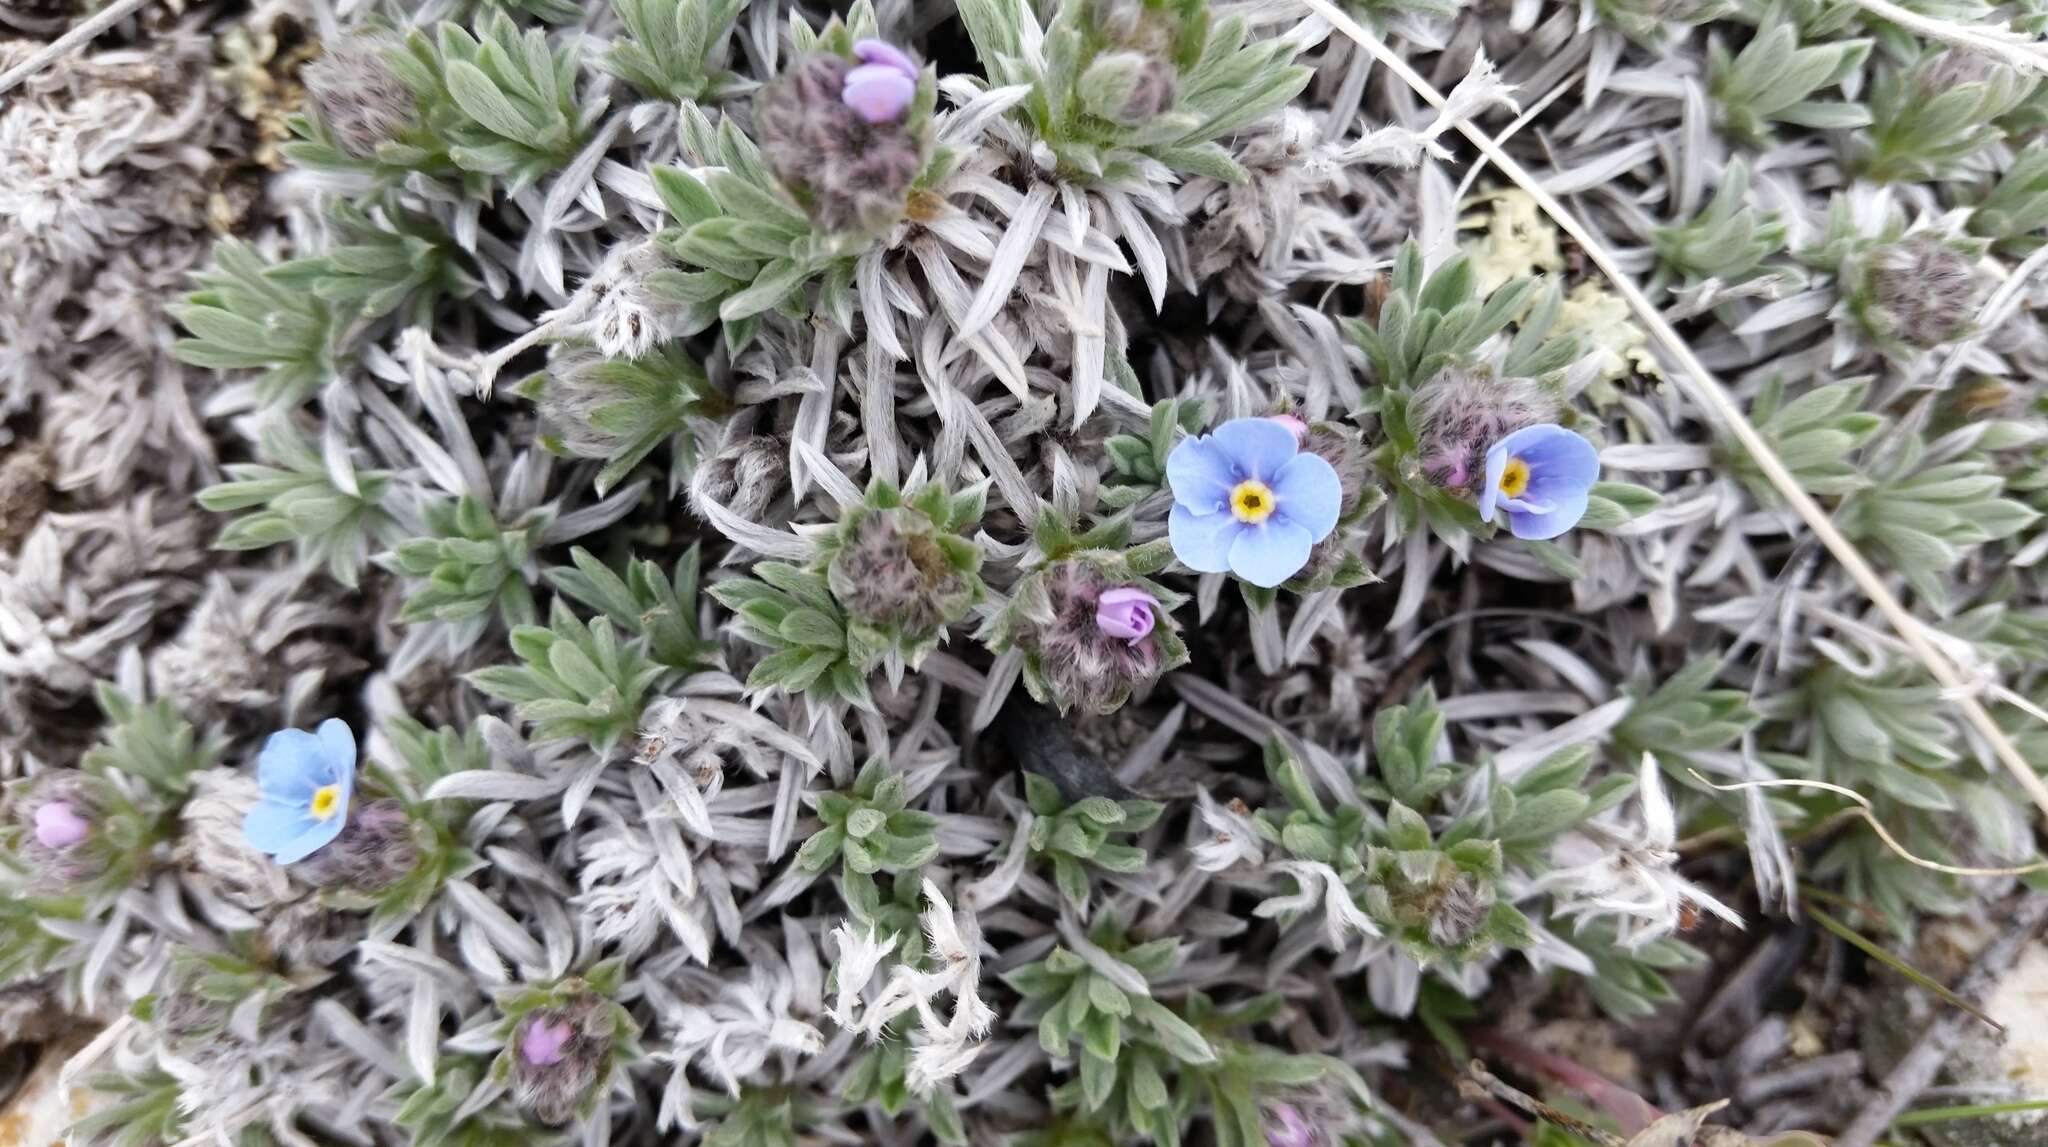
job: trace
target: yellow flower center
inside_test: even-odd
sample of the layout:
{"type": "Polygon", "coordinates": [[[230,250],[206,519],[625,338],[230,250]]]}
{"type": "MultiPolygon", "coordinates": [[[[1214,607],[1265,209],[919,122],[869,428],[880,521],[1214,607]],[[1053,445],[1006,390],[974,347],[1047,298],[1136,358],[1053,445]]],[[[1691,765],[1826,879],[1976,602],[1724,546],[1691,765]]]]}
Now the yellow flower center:
{"type": "Polygon", "coordinates": [[[323,821],[332,817],[338,810],[340,799],[340,789],[338,785],[330,784],[317,789],[310,804],[310,811],[315,818],[323,821]]]}
{"type": "Polygon", "coordinates": [[[1512,457],[1507,462],[1499,483],[1499,491],[1510,498],[1520,497],[1527,488],[1530,475],[1528,466],[1520,457],[1512,457]]]}
{"type": "Polygon", "coordinates": [[[1238,521],[1248,524],[1259,524],[1270,516],[1276,505],[1272,490],[1262,482],[1248,479],[1239,483],[1232,491],[1230,500],[1232,512],[1238,521]]]}

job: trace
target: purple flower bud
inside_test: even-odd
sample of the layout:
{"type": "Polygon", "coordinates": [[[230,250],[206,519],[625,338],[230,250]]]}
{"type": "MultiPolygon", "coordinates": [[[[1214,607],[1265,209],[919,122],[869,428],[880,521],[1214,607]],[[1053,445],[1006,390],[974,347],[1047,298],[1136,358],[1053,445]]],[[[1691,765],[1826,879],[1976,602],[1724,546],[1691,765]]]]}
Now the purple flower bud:
{"type": "Polygon", "coordinates": [[[10,801],[9,816],[19,834],[19,854],[38,888],[52,890],[73,888],[103,876],[113,855],[110,849],[94,847],[91,841],[95,824],[105,819],[110,804],[105,783],[75,770],[52,770],[26,780],[21,797],[10,801]]]}
{"type": "Polygon", "coordinates": [[[1315,1129],[1311,1127],[1296,1107],[1282,1103],[1270,1108],[1265,1130],[1269,1147],[1316,1147],[1321,1141],[1315,1129]]]}
{"type": "Polygon", "coordinates": [[[1283,413],[1266,416],[1269,420],[1286,427],[1295,438],[1298,444],[1302,442],[1308,431],[1308,423],[1299,416],[1291,413],[1283,413]]]}
{"type": "Polygon", "coordinates": [[[916,89],[915,81],[888,67],[877,65],[864,65],[849,72],[842,93],[842,101],[868,123],[876,125],[894,123],[904,115],[915,95],[916,89]]]}
{"type": "Polygon", "coordinates": [[[872,38],[859,41],[854,45],[854,54],[863,64],[887,68],[915,81],[919,74],[919,66],[911,56],[887,41],[872,38]]]}
{"type": "Polygon", "coordinates": [[[556,1064],[564,1058],[565,1049],[575,1033],[567,1022],[536,1016],[528,1022],[523,1031],[519,1045],[520,1054],[528,1064],[543,1066],[556,1064]]]}
{"type": "Polygon", "coordinates": [[[518,1031],[511,1063],[514,1100],[543,1123],[556,1126],[572,1120],[583,1110],[608,1074],[616,1031],[611,1002],[593,993],[578,994],[562,1005],[529,1012],[518,1031]]]}
{"type": "Polygon", "coordinates": [[[1133,587],[1121,587],[1104,591],[1097,600],[1096,624],[1103,633],[1135,644],[1151,633],[1156,622],[1157,601],[1146,591],[1133,587]]]}
{"type": "Polygon", "coordinates": [[[90,834],[91,824],[78,814],[69,801],[57,800],[43,805],[36,810],[34,816],[34,829],[36,840],[45,847],[53,850],[67,848],[84,840],[90,834]]]}
{"type": "Polygon", "coordinates": [[[819,52],[793,62],[754,98],[755,127],[767,165],[823,230],[878,229],[901,219],[907,194],[924,165],[924,145],[901,116],[915,90],[915,79],[882,62],[853,66],[837,53],[819,52]],[[868,76],[855,85],[855,72],[868,76]]]}
{"type": "Polygon", "coordinates": [[[1103,622],[1102,599],[1121,588],[1111,576],[1087,561],[1058,561],[1032,577],[1021,597],[1011,638],[1028,656],[1035,697],[1042,688],[1044,697],[1063,713],[1076,707],[1104,715],[1126,703],[1135,690],[1151,685],[1163,669],[1158,613],[1147,610],[1151,631],[1135,636],[1113,630],[1103,622]]]}
{"type": "Polygon", "coordinates": [[[905,53],[886,41],[867,39],[855,44],[855,54],[864,63],[848,73],[842,91],[842,101],[870,124],[894,123],[903,117],[915,97],[919,72],[917,64],[905,53]]]}

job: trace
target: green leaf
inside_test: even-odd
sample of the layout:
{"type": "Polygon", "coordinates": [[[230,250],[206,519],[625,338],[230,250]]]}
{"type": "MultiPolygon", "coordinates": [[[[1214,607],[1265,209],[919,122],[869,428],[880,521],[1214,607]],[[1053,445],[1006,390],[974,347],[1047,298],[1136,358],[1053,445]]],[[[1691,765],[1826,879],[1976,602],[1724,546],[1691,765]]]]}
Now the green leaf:
{"type": "Polygon", "coordinates": [[[1585,814],[1590,799],[1582,793],[1568,790],[1551,790],[1526,797],[1519,801],[1513,813],[1498,829],[1498,838],[1504,842],[1521,843],[1546,840],[1578,824],[1585,814]]]}
{"type": "Polygon", "coordinates": [[[1200,1065],[1215,1062],[1216,1052],[1197,1030],[1166,1006],[1149,997],[1139,997],[1132,1000],[1133,1018],[1148,1025],[1163,1048],[1171,1055],[1185,1063],[1200,1065]]]}

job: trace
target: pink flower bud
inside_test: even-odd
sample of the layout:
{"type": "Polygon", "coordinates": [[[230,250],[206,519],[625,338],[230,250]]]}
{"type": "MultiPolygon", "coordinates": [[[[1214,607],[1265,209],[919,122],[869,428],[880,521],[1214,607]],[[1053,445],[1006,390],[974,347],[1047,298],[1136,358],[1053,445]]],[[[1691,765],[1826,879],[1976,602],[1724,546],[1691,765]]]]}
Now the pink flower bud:
{"type": "Polygon", "coordinates": [[[1288,429],[1298,443],[1302,442],[1308,432],[1308,425],[1303,419],[1296,415],[1290,413],[1267,416],[1269,420],[1280,424],[1288,429]]]}
{"type": "Polygon", "coordinates": [[[1144,590],[1132,587],[1122,587],[1104,591],[1097,600],[1096,625],[1105,635],[1128,640],[1133,646],[1151,633],[1156,623],[1157,600],[1144,590]]]}
{"type": "Polygon", "coordinates": [[[70,802],[58,800],[43,805],[36,810],[34,817],[34,833],[37,841],[46,848],[61,849],[77,844],[89,835],[91,824],[77,814],[70,802]]]}
{"type": "Polygon", "coordinates": [[[555,1064],[564,1058],[566,1047],[574,1035],[571,1025],[561,1020],[544,1020],[537,1017],[525,1025],[519,1046],[521,1055],[530,1065],[543,1066],[555,1064]]]}

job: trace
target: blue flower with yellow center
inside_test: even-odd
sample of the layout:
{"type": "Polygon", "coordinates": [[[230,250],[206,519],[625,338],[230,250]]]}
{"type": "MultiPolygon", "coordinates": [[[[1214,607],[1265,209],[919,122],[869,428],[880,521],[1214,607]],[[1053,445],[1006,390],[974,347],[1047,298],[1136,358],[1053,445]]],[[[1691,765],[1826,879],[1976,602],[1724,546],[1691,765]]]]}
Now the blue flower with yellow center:
{"type": "Polygon", "coordinates": [[[329,718],[314,733],[293,729],[273,733],[265,743],[258,760],[258,782],[263,798],[244,818],[244,834],[251,845],[285,865],[299,861],[336,839],[346,823],[356,768],[356,740],[347,723],[329,718]]]}
{"type": "Polygon", "coordinates": [[[1313,546],[1334,531],[1342,500],[1341,481],[1332,466],[1320,456],[1302,451],[1294,433],[1282,422],[1264,418],[1238,418],[1225,423],[1208,436],[1184,440],[1170,453],[1165,472],[1175,500],[1169,519],[1169,538],[1176,555],[1187,567],[1200,572],[1231,572],[1251,584],[1268,588],[1280,585],[1305,567],[1313,546]]]}
{"type": "Polygon", "coordinates": [[[1491,521],[1499,509],[1507,513],[1512,534],[1522,539],[1545,540],[1557,537],[1575,526],[1587,510],[1590,488],[1600,475],[1597,451],[1587,439],[1556,424],[1539,424],[1514,431],[1491,446],[1486,455],[1486,472],[1478,507],[1481,519],[1491,521]]]}

